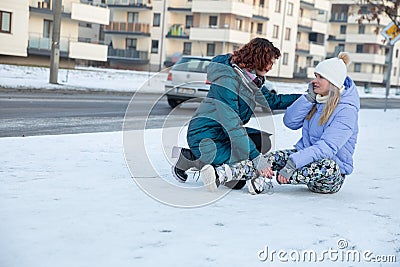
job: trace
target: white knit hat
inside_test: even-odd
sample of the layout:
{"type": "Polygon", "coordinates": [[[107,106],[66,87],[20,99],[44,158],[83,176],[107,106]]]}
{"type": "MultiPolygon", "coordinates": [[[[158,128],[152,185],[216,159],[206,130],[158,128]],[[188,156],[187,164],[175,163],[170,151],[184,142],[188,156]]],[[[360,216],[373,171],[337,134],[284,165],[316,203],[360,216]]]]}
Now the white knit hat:
{"type": "Polygon", "coordinates": [[[347,66],[350,62],[349,54],[341,52],[338,57],[327,59],[319,63],[315,68],[314,73],[319,74],[326,79],[331,83],[340,89],[341,89],[347,76],[347,66]]]}

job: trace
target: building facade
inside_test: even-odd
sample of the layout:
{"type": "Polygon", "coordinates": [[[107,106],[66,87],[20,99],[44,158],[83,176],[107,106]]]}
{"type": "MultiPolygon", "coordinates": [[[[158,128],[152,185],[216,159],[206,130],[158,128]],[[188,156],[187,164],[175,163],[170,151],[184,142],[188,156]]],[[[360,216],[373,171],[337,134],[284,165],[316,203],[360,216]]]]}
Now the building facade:
{"type": "MultiPolygon", "coordinates": [[[[388,62],[388,48],[382,41],[383,37],[379,33],[391,20],[382,16],[380,24],[374,23],[357,24],[358,13],[367,12],[368,7],[358,5],[346,0],[62,0],[61,49],[61,59],[70,61],[74,64],[84,62],[118,68],[158,71],[173,64],[182,55],[213,56],[234,51],[254,37],[266,37],[280,49],[282,55],[269,73],[269,77],[310,79],[314,76],[313,69],[323,59],[335,56],[341,51],[349,52],[353,62],[349,70],[350,75],[358,82],[367,84],[374,83],[381,84],[385,82],[388,62]]],[[[53,0],[16,0],[0,2],[1,27],[0,36],[0,62],[7,63],[12,58],[35,60],[36,65],[40,59],[49,60],[51,45],[52,23],[53,18],[52,5],[53,0]]],[[[400,71],[400,41],[394,47],[391,85],[399,85],[400,71]]]]}

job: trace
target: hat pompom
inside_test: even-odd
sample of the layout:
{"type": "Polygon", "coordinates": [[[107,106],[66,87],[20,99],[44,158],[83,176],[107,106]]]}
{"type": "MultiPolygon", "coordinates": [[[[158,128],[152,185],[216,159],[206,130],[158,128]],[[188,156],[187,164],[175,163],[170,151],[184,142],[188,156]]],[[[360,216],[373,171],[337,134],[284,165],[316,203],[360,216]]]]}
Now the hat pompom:
{"type": "Polygon", "coordinates": [[[337,57],[343,61],[345,63],[346,67],[351,63],[350,57],[348,53],[346,52],[340,52],[337,57]]]}

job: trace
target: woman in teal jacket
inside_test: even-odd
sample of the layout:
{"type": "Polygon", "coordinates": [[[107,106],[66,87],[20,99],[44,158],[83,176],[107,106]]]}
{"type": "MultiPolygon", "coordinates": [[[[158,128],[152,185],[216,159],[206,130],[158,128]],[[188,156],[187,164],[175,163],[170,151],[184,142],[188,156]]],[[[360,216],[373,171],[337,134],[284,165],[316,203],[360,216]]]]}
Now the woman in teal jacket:
{"type": "MultiPolygon", "coordinates": [[[[187,139],[190,149],[183,149],[174,170],[175,177],[184,182],[188,176],[183,172],[192,167],[202,169],[200,175],[210,191],[215,191],[221,182],[229,185],[229,180],[247,180],[258,174],[262,174],[267,165],[266,161],[261,153],[266,153],[270,148],[269,134],[255,129],[244,127],[249,121],[254,112],[257,103],[265,108],[278,109],[285,109],[295,101],[300,95],[296,94],[288,95],[277,95],[270,92],[264,85],[265,75],[272,67],[274,61],[280,57],[280,52],[269,40],[262,38],[255,38],[233,54],[219,55],[214,58],[208,67],[207,74],[207,79],[211,82],[210,91],[197,110],[191,120],[188,128],[187,139]],[[228,179],[225,172],[229,172],[228,179]]],[[[241,182],[237,187],[242,188],[245,184],[241,182]]]]}

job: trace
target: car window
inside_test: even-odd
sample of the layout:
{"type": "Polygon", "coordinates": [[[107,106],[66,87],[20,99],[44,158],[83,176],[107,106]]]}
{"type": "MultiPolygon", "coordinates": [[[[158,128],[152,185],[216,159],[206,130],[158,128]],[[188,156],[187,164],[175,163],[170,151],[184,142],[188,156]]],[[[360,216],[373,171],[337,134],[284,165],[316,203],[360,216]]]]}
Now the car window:
{"type": "Polygon", "coordinates": [[[184,71],[195,72],[206,73],[207,71],[207,66],[209,65],[210,61],[210,60],[195,58],[182,58],[173,66],[172,70],[177,71],[184,71]]]}

